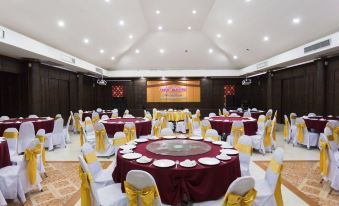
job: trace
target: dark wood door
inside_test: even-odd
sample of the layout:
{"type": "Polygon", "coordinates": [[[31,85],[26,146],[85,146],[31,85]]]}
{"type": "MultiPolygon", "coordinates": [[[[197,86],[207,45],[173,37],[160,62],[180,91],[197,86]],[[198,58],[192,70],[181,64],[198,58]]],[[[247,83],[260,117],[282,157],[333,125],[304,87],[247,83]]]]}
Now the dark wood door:
{"type": "Polygon", "coordinates": [[[58,106],[59,110],[58,113],[60,113],[64,119],[65,123],[66,122],[69,115],[70,108],[70,104],[69,99],[70,101],[69,86],[69,82],[67,81],[62,80],[58,80],[58,106]]]}

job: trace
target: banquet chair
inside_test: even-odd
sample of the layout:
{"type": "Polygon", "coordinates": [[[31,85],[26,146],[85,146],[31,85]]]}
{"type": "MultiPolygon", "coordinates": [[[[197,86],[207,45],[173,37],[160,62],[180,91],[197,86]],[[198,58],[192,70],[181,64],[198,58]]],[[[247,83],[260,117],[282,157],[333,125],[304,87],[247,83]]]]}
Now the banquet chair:
{"type": "Polygon", "coordinates": [[[271,133],[273,145],[274,147],[276,144],[277,139],[276,130],[277,124],[277,120],[276,116],[274,116],[271,123],[272,125],[271,129],[271,133]]]}
{"type": "Polygon", "coordinates": [[[295,113],[290,113],[290,118],[291,126],[294,126],[296,122],[297,114],[295,113]]]}
{"type": "Polygon", "coordinates": [[[94,128],[93,123],[90,117],[86,117],[83,125],[84,135],[85,142],[87,142],[93,146],[95,146],[95,141],[96,137],[95,136],[95,132],[94,128]]]}
{"type": "Polygon", "coordinates": [[[127,199],[125,194],[121,192],[121,183],[115,184],[111,183],[106,185],[101,183],[96,182],[92,175],[86,162],[80,154],[78,158],[80,163],[80,170],[79,170],[82,183],[81,184],[81,203],[84,205],[107,206],[127,206],[127,199]]]}
{"type": "Polygon", "coordinates": [[[255,111],[255,112],[259,110],[256,108],[252,108],[251,111],[255,111]]]}
{"type": "Polygon", "coordinates": [[[144,118],[145,119],[151,121],[153,120],[152,115],[148,112],[147,112],[144,118]]]}
{"type": "Polygon", "coordinates": [[[124,112],[124,115],[128,115],[129,114],[129,110],[126,109],[124,112]]]}
{"type": "Polygon", "coordinates": [[[233,146],[235,147],[237,144],[240,137],[245,134],[244,131],[244,125],[242,121],[234,121],[232,124],[231,131],[230,135],[227,136],[227,142],[233,146]]]}
{"type": "Polygon", "coordinates": [[[307,117],[315,117],[318,116],[314,113],[308,113],[307,117]]]}
{"type": "Polygon", "coordinates": [[[222,110],[223,116],[227,117],[229,114],[229,112],[225,109],[227,108],[223,108],[223,112],[222,110]]]}
{"type": "Polygon", "coordinates": [[[97,107],[96,112],[101,113],[103,111],[102,108],[98,108],[97,107]]]}
{"type": "Polygon", "coordinates": [[[160,120],[155,120],[153,124],[152,122],[152,128],[151,135],[157,137],[161,136],[160,135],[161,128],[161,124],[160,120]]]}
{"type": "Polygon", "coordinates": [[[291,138],[291,129],[288,117],[286,116],[288,115],[284,115],[284,127],[283,132],[284,140],[288,143],[290,142],[291,138]]]}
{"type": "Polygon", "coordinates": [[[283,205],[281,193],[281,171],[283,167],[283,163],[284,153],[282,149],[281,148],[277,148],[274,152],[271,160],[266,170],[265,177],[264,179],[258,180],[255,181],[255,188],[257,192],[257,195],[255,200],[253,206],[272,206],[283,205]]]}
{"type": "Polygon", "coordinates": [[[222,111],[221,113],[221,109],[218,109],[218,116],[223,116],[222,111]]]}
{"type": "Polygon", "coordinates": [[[84,113],[82,109],[79,109],[78,112],[80,118],[82,121],[83,113],[84,113]]]}
{"type": "Polygon", "coordinates": [[[247,118],[251,117],[251,112],[250,111],[246,111],[245,113],[244,111],[243,117],[247,117],[247,118]]]}
{"type": "Polygon", "coordinates": [[[56,114],[55,119],[63,118],[62,117],[62,115],[60,114],[56,114]]]}
{"type": "Polygon", "coordinates": [[[231,117],[241,117],[236,113],[232,113],[228,116],[231,117]]]}
{"type": "Polygon", "coordinates": [[[101,120],[108,120],[109,119],[108,115],[102,115],[101,120]]]}
{"type": "Polygon", "coordinates": [[[296,124],[296,120],[297,116],[296,113],[290,113],[290,132],[291,130],[290,135],[290,139],[292,142],[295,138],[297,132],[297,128],[295,124],[296,124]]]}
{"type": "Polygon", "coordinates": [[[319,134],[318,133],[310,132],[307,128],[305,122],[303,118],[297,118],[296,121],[296,129],[297,127],[296,134],[293,140],[293,146],[299,144],[307,146],[307,149],[310,149],[310,147],[318,146],[319,136],[319,134]]]}
{"type": "Polygon", "coordinates": [[[330,144],[332,150],[336,151],[338,150],[339,136],[339,121],[335,120],[329,120],[327,123],[325,129],[324,127],[324,132],[320,134],[320,138],[323,136],[325,136],[328,140],[330,144]]]}
{"type": "Polygon", "coordinates": [[[117,132],[114,134],[113,141],[112,143],[115,148],[115,154],[119,148],[119,146],[126,144],[128,141],[124,132],[117,132]]]}
{"type": "Polygon", "coordinates": [[[201,121],[200,132],[201,130],[201,135],[204,139],[206,135],[206,131],[209,129],[211,129],[211,125],[209,121],[210,120],[205,119],[201,121]]]}
{"type": "Polygon", "coordinates": [[[164,128],[162,129],[161,130],[160,135],[161,137],[166,136],[170,136],[174,135],[173,131],[169,128],[164,128]]]}
{"type": "Polygon", "coordinates": [[[199,129],[200,127],[200,118],[201,114],[199,109],[197,109],[195,114],[193,115],[192,116],[192,121],[193,129],[199,129]]]}
{"type": "Polygon", "coordinates": [[[216,117],[216,114],[214,113],[209,113],[209,118],[214,117],[216,117]]]}
{"type": "Polygon", "coordinates": [[[69,128],[72,116],[70,115],[67,121],[66,126],[63,130],[64,138],[65,138],[65,142],[69,144],[71,143],[71,141],[69,133],[69,128]]]}
{"type": "Polygon", "coordinates": [[[18,154],[19,154],[23,153],[28,146],[33,139],[34,141],[35,135],[34,126],[32,122],[23,122],[20,126],[19,131],[18,146],[17,151],[18,149],[18,154]]]}
{"type": "Polygon", "coordinates": [[[11,156],[17,155],[17,151],[18,139],[19,133],[17,129],[15,128],[7,128],[4,132],[2,136],[6,138],[8,145],[8,147],[10,155],[11,156]]]}
{"type": "Polygon", "coordinates": [[[118,109],[113,109],[112,112],[111,118],[118,118],[119,114],[118,113],[118,109]]]}
{"type": "Polygon", "coordinates": [[[215,141],[220,141],[221,139],[221,138],[218,133],[215,129],[207,129],[205,136],[205,139],[215,141]]]}
{"type": "Polygon", "coordinates": [[[252,153],[252,139],[250,136],[244,135],[239,138],[237,146],[235,147],[239,152],[240,167],[241,171],[241,176],[250,176],[249,166],[250,164],[252,153]]]}
{"type": "Polygon", "coordinates": [[[7,206],[7,203],[0,189],[0,206],[7,206]]]}
{"type": "Polygon", "coordinates": [[[274,110],[270,109],[266,112],[266,116],[264,117],[266,117],[266,121],[269,120],[271,120],[273,112],[273,111],[274,110]]]}
{"type": "Polygon", "coordinates": [[[257,126],[258,128],[256,134],[260,135],[261,134],[264,132],[266,118],[265,115],[260,115],[257,121],[257,126]]]}
{"type": "Polygon", "coordinates": [[[81,149],[83,159],[84,159],[88,167],[89,171],[89,172],[93,178],[93,181],[98,185],[105,186],[114,183],[112,178],[112,174],[114,169],[114,163],[112,163],[105,169],[103,169],[100,162],[98,161],[96,152],[92,147],[90,144],[86,143],[85,142],[81,149]]]}
{"type": "Polygon", "coordinates": [[[34,114],[32,114],[27,117],[29,118],[38,118],[38,116],[34,114]]]}
{"type": "Polygon", "coordinates": [[[43,174],[47,177],[47,175],[45,169],[46,160],[44,144],[46,136],[45,131],[44,129],[39,129],[36,134],[36,139],[39,140],[40,146],[40,152],[38,156],[37,154],[37,168],[40,174],[44,173],[43,174]]]}
{"type": "Polygon", "coordinates": [[[55,148],[53,147],[57,145],[64,148],[66,147],[66,145],[63,130],[63,124],[64,120],[61,118],[54,120],[54,127],[52,133],[48,133],[46,134],[46,138],[44,146],[50,151],[51,151],[55,148]]]}
{"type": "Polygon", "coordinates": [[[7,116],[1,116],[0,119],[0,121],[3,121],[11,119],[7,116]]]}
{"type": "Polygon", "coordinates": [[[238,113],[239,112],[243,112],[243,109],[241,108],[237,108],[238,113]]]}
{"type": "Polygon", "coordinates": [[[248,206],[252,205],[253,201],[255,198],[256,194],[256,190],[254,189],[255,185],[255,181],[253,177],[247,176],[244,177],[240,177],[233,181],[228,188],[226,192],[225,196],[217,200],[211,201],[202,202],[198,203],[194,203],[193,206],[221,206],[226,205],[224,206],[239,205],[244,205],[245,198],[248,206]],[[254,199],[252,200],[249,199],[254,199]]]}
{"type": "MultiPolygon", "coordinates": [[[[0,190],[4,198],[5,199],[10,200],[14,200],[18,199],[23,206],[26,201],[26,199],[24,190],[20,176],[20,166],[16,165],[14,165],[10,166],[4,167],[0,169],[0,190]]],[[[2,201],[0,200],[1,205],[2,201]]]]}
{"type": "Polygon", "coordinates": [[[185,134],[186,132],[187,119],[188,117],[187,113],[185,111],[185,119],[182,121],[177,121],[176,124],[175,130],[176,132],[180,132],[185,134]]]}
{"type": "Polygon", "coordinates": [[[272,138],[271,134],[272,128],[271,129],[272,125],[271,124],[272,120],[267,120],[265,124],[264,131],[262,134],[258,134],[254,135],[251,136],[252,140],[252,147],[257,150],[263,154],[265,154],[267,150],[267,152],[272,152],[273,141],[272,138]]]}
{"type": "Polygon", "coordinates": [[[135,123],[131,122],[128,122],[124,124],[124,128],[123,132],[124,132],[128,141],[129,141],[133,140],[137,138],[136,132],[136,128],[135,123]]]}
{"type": "Polygon", "coordinates": [[[100,117],[98,113],[94,111],[92,113],[92,119],[91,117],[93,124],[96,124],[100,119],[100,117]]]}
{"type": "Polygon", "coordinates": [[[104,126],[101,122],[97,122],[94,127],[95,127],[95,133],[96,141],[95,146],[97,153],[96,155],[99,157],[109,157],[113,155],[115,150],[114,149],[113,145],[110,142],[107,135],[106,130],[104,126]]]}
{"type": "Polygon", "coordinates": [[[73,133],[77,133],[80,132],[80,128],[82,123],[82,119],[79,113],[74,113],[72,121],[73,123],[73,133]]]}

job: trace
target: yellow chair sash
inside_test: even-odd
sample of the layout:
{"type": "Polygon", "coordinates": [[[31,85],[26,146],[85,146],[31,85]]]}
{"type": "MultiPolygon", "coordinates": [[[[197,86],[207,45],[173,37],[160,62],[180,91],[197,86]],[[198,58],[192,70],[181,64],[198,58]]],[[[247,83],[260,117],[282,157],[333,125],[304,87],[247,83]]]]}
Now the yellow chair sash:
{"type": "Polygon", "coordinates": [[[33,148],[31,149],[27,148],[24,153],[25,159],[27,162],[27,172],[29,181],[31,185],[34,185],[36,182],[37,163],[37,155],[40,154],[41,150],[41,146],[42,145],[38,144],[33,148]]]}
{"type": "Polygon", "coordinates": [[[266,120],[266,118],[264,117],[262,118],[258,118],[258,121],[256,122],[260,123],[264,123],[266,120]]]}
{"type": "Polygon", "coordinates": [[[118,114],[114,113],[112,113],[111,118],[117,118],[118,116],[118,114]]]}
{"type": "Polygon", "coordinates": [[[156,123],[153,127],[153,132],[154,136],[159,137],[160,135],[160,129],[161,125],[159,124],[156,125],[156,123]]]}
{"type": "Polygon", "coordinates": [[[231,132],[233,136],[233,144],[235,147],[238,143],[238,139],[243,135],[244,135],[244,127],[232,127],[231,132]]]}
{"type": "Polygon", "coordinates": [[[95,131],[96,141],[96,150],[100,152],[104,152],[105,150],[105,143],[106,133],[105,129],[101,129],[103,130],[97,130],[95,131]]]}
{"type": "Polygon", "coordinates": [[[81,195],[81,206],[91,206],[90,189],[90,182],[94,181],[93,180],[92,176],[88,173],[85,173],[81,167],[80,165],[79,170],[79,174],[81,181],[81,189],[80,187],[81,195]]]}
{"type": "Polygon", "coordinates": [[[88,119],[86,120],[85,121],[85,125],[93,125],[92,120],[88,119]]]}
{"type": "Polygon", "coordinates": [[[3,133],[3,137],[4,137],[8,139],[13,138],[17,139],[19,134],[18,132],[5,132],[3,133]]]}
{"type": "Polygon", "coordinates": [[[253,203],[256,197],[257,191],[253,188],[252,188],[243,196],[238,195],[233,193],[227,193],[224,198],[224,202],[223,206],[252,206],[253,203]]]}
{"type": "Polygon", "coordinates": [[[294,120],[298,117],[295,115],[290,115],[290,119],[293,120],[294,120]]]}
{"type": "Polygon", "coordinates": [[[304,141],[304,128],[306,127],[305,123],[296,123],[297,131],[297,139],[299,143],[303,143],[304,141]]]}
{"type": "Polygon", "coordinates": [[[134,128],[129,128],[125,127],[123,131],[125,134],[128,142],[135,139],[136,137],[135,138],[136,134],[136,129],[134,128]]]}
{"type": "Polygon", "coordinates": [[[271,119],[272,115],[271,114],[267,114],[269,115],[266,115],[266,121],[271,119]]]}
{"type": "Polygon", "coordinates": [[[208,138],[213,140],[214,141],[219,141],[220,139],[220,137],[219,136],[205,135],[205,139],[208,138]]]}
{"type": "Polygon", "coordinates": [[[219,116],[223,116],[221,110],[219,108],[218,112],[219,116]]]}
{"type": "Polygon", "coordinates": [[[272,136],[273,140],[277,141],[276,140],[276,120],[274,121],[272,121],[272,136]]]}
{"type": "Polygon", "coordinates": [[[191,121],[187,121],[187,127],[189,131],[188,132],[188,136],[191,137],[193,133],[193,125],[191,121]]]}
{"type": "Polygon", "coordinates": [[[45,136],[41,135],[36,135],[36,137],[42,145],[41,150],[41,155],[43,163],[43,165],[46,165],[46,158],[44,144],[45,140],[45,136]]]}
{"type": "Polygon", "coordinates": [[[82,147],[84,143],[84,131],[82,126],[80,126],[80,137],[79,135],[80,139],[80,146],[82,147]]]}
{"type": "Polygon", "coordinates": [[[274,159],[273,158],[270,162],[269,167],[273,172],[279,175],[278,178],[276,185],[274,194],[277,206],[284,206],[281,192],[281,187],[282,181],[281,176],[281,172],[283,168],[282,164],[281,164],[274,159]]]}
{"type": "Polygon", "coordinates": [[[206,136],[206,131],[209,129],[211,129],[211,125],[208,125],[204,126],[206,125],[201,125],[201,134],[204,139],[206,136]]]}
{"type": "Polygon", "coordinates": [[[97,158],[96,153],[97,152],[93,151],[91,152],[86,155],[84,155],[84,158],[87,164],[92,164],[92,163],[97,161],[97,158]]]}
{"type": "Polygon", "coordinates": [[[322,175],[324,176],[328,176],[329,168],[329,160],[328,153],[330,148],[330,144],[327,142],[321,139],[320,140],[319,142],[320,146],[320,170],[322,175]]]}
{"type": "Polygon", "coordinates": [[[99,114],[98,116],[94,116],[92,119],[93,124],[97,123],[100,119],[99,114]]]}
{"type": "Polygon", "coordinates": [[[75,122],[75,125],[74,125],[77,131],[80,131],[81,126],[80,121],[80,117],[79,116],[75,116],[74,118],[75,122]]]}
{"type": "Polygon", "coordinates": [[[264,144],[265,147],[270,147],[272,145],[271,140],[270,133],[271,135],[271,125],[267,125],[265,128],[265,131],[264,144]]]}
{"type": "Polygon", "coordinates": [[[157,188],[154,184],[154,186],[147,187],[142,189],[138,189],[133,186],[126,181],[125,180],[124,184],[127,197],[129,201],[129,206],[138,206],[138,197],[140,198],[141,202],[141,206],[150,206],[154,205],[154,200],[159,197],[159,193],[157,188]]]}
{"type": "Polygon", "coordinates": [[[252,154],[252,147],[248,145],[238,143],[235,147],[239,152],[247,154],[251,156],[252,154]]]}
{"type": "Polygon", "coordinates": [[[113,145],[115,146],[119,146],[127,143],[128,141],[126,137],[122,138],[117,138],[119,139],[114,138],[113,141],[113,145]]]}
{"type": "Polygon", "coordinates": [[[334,128],[328,125],[326,126],[331,129],[332,133],[332,135],[328,136],[328,140],[331,141],[335,141],[337,145],[338,143],[339,127],[339,126],[338,126],[334,128]]]}
{"type": "Polygon", "coordinates": [[[283,134],[285,139],[288,139],[289,133],[289,122],[287,118],[286,117],[285,121],[283,134]]]}

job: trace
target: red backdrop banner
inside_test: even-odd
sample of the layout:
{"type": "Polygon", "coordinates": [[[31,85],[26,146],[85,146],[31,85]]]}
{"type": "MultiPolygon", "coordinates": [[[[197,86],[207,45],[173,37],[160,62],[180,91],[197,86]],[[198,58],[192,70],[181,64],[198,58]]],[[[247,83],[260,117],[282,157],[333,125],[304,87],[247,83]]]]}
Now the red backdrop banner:
{"type": "Polygon", "coordinates": [[[124,87],[121,85],[113,85],[112,88],[112,97],[115,98],[120,97],[124,97],[124,87]]]}
{"type": "Polygon", "coordinates": [[[224,95],[226,96],[231,95],[235,95],[235,85],[224,85],[224,95]]]}

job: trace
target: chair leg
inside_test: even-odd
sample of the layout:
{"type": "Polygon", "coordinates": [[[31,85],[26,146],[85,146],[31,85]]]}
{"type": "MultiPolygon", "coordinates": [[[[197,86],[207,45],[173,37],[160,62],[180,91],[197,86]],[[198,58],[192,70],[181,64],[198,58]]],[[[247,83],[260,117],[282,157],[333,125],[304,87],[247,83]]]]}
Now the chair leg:
{"type": "Polygon", "coordinates": [[[331,188],[329,192],[329,195],[332,193],[333,189],[331,188]]]}
{"type": "Polygon", "coordinates": [[[24,204],[18,194],[17,198],[22,206],[24,206],[24,204]]]}
{"type": "Polygon", "coordinates": [[[320,184],[322,184],[324,180],[323,177],[320,182],[320,184]]]}
{"type": "Polygon", "coordinates": [[[48,176],[46,172],[44,172],[45,177],[47,178],[48,176]]]}

